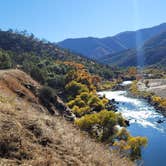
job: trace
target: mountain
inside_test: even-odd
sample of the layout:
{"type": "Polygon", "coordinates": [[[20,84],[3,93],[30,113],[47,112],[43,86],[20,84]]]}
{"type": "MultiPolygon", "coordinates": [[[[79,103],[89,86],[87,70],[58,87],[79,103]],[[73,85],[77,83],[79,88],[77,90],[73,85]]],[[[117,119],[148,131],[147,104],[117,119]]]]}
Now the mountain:
{"type": "Polygon", "coordinates": [[[144,43],[146,41],[160,33],[166,30],[166,23],[164,23],[153,27],[139,30],[135,31],[131,31],[123,32],[111,37],[99,38],[95,38],[91,37],[85,38],[67,39],[58,43],[57,44],[61,47],[68,49],[69,49],[74,52],[79,53],[86,57],[96,60],[102,59],[103,56],[108,55],[115,54],[122,51],[138,47],[141,47],[144,43]]]}
{"type": "Polygon", "coordinates": [[[145,44],[141,47],[138,49],[131,49],[123,51],[119,53],[108,55],[104,57],[99,61],[103,61],[101,62],[112,65],[125,66],[138,66],[157,65],[166,66],[166,31],[165,31],[154,37],[145,42],[145,44]]]}

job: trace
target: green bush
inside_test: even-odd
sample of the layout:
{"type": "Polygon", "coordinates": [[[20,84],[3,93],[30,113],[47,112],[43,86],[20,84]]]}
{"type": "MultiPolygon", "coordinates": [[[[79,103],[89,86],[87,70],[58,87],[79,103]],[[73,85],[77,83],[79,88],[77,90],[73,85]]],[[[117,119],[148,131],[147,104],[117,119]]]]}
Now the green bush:
{"type": "Polygon", "coordinates": [[[53,89],[49,87],[45,86],[44,87],[40,89],[39,94],[39,98],[46,104],[50,102],[54,102],[55,98],[56,100],[56,95],[53,89]]]}
{"type": "Polygon", "coordinates": [[[11,58],[8,53],[0,50],[0,69],[6,69],[11,68],[12,64],[11,58]]]}
{"type": "MultiPolygon", "coordinates": [[[[93,128],[94,126],[98,126],[98,127],[102,132],[100,137],[101,141],[105,141],[107,140],[115,134],[115,130],[114,127],[119,124],[119,119],[120,120],[122,119],[121,115],[116,113],[112,111],[103,110],[97,113],[86,115],[82,117],[79,119],[75,120],[75,124],[79,126],[82,129],[88,131],[93,135],[97,135],[93,133],[92,134],[93,128]]],[[[125,123],[123,118],[123,124],[121,121],[120,124],[123,126],[125,126],[125,123]]]]}
{"type": "Polygon", "coordinates": [[[86,105],[86,104],[80,97],[76,97],[76,98],[68,102],[67,105],[71,108],[76,105],[76,106],[81,107],[85,107],[86,105]]]}
{"type": "Polygon", "coordinates": [[[81,117],[89,113],[90,113],[91,110],[90,107],[87,106],[79,108],[79,107],[75,105],[74,107],[73,105],[72,111],[77,117],[81,117]]]}
{"type": "Polygon", "coordinates": [[[96,95],[92,95],[89,100],[88,103],[88,104],[94,111],[98,112],[102,110],[102,108],[103,110],[105,106],[101,99],[98,99],[100,98],[96,95]]]}
{"type": "Polygon", "coordinates": [[[79,96],[83,101],[87,103],[89,99],[90,95],[90,93],[86,92],[82,92],[79,96]]]}
{"type": "Polygon", "coordinates": [[[56,75],[52,78],[50,78],[47,80],[48,86],[49,86],[55,89],[60,89],[60,90],[64,88],[65,86],[65,82],[66,84],[65,80],[65,76],[63,75],[56,75]]]}
{"type": "Polygon", "coordinates": [[[139,159],[141,156],[141,147],[143,147],[147,145],[147,139],[146,137],[142,137],[138,136],[139,137],[130,137],[127,143],[128,143],[129,146],[131,150],[131,154],[130,155],[131,159],[136,160],[134,159],[139,159]]]}
{"type": "Polygon", "coordinates": [[[65,87],[65,89],[68,95],[68,98],[71,99],[75,98],[76,96],[83,92],[89,92],[89,91],[86,85],[79,83],[75,81],[72,81],[68,83],[65,87]]]}
{"type": "Polygon", "coordinates": [[[47,78],[47,75],[45,71],[41,69],[40,69],[37,67],[33,67],[30,72],[30,75],[36,80],[43,84],[44,84],[47,78]]]}

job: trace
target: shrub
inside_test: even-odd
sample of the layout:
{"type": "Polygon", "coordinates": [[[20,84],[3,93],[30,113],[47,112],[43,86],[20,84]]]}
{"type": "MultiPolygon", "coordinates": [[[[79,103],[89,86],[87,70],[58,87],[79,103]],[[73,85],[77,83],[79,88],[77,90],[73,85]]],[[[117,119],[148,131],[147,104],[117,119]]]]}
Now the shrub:
{"type": "Polygon", "coordinates": [[[98,85],[97,88],[99,90],[105,90],[112,89],[116,86],[117,82],[115,81],[110,82],[112,81],[104,81],[98,85]]]}
{"type": "Polygon", "coordinates": [[[47,75],[45,71],[40,69],[36,67],[33,67],[30,72],[30,75],[36,80],[43,84],[44,84],[47,78],[47,75]]]}
{"type": "Polygon", "coordinates": [[[130,153],[131,159],[133,159],[134,160],[140,158],[141,156],[141,147],[143,147],[147,145],[147,138],[145,137],[141,137],[137,136],[139,137],[130,137],[127,143],[128,143],[129,146],[131,150],[131,155],[130,153]]]}
{"type": "Polygon", "coordinates": [[[152,102],[158,105],[158,106],[166,109],[166,99],[158,96],[152,96],[151,98],[152,102]]]}
{"type": "Polygon", "coordinates": [[[157,96],[152,96],[151,98],[153,102],[157,103],[161,103],[162,99],[161,97],[157,96]]]}
{"type": "Polygon", "coordinates": [[[166,110],[166,99],[162,99],[162,100],[159,106],[165,108],[166,110]]]}
{"type": "Polygon", "coordinates": [[[68,98],[71,99],[75,98],[76,96],[83,92],[89,92],[89,91],[86,85],[79,83],[75,81],[72,81],[68,83],[65,87],[65,89],[68,95],[68,98]]]}
{"type": "MultiPolygon", "coordinates": [[[[98,129],[99,127],[101,131],[102,129],[102,134],[100,138],[103,141],[105,141],[109,139],[109,137],[112,137],[114,133],[115,130],[114,129],[115,125],[119,124],[119,120],[121,116],[120,114],[115,113],[112,111],[103,110],[97,113],[86,115],[82,117],[81,118],[76,120],[75,123],[77,125],[82,129],[88,131],[93,135],[97,135],[92,133],[91,133],[94,126],[98,126],[98,129]]],[[[124,127],[125,125],[124,121],[123,124],[121,123],[124,127]]]]}
{"type": "Polygon", "coordinates": [[[129,132],[126,130],[127,129],[123,127],[123,128],[118,131],[117,136],[118,139],[121,140],[127,141],[130,136],[129,132]]]}
{"type": "Polygon", "coordinates": [[[80,97],[76,97],[76,98],[70,101],[69,101],[67,105],[71,108],[76,105],[76,106],[81,107],[85,107],[86,105],[86,104],[80,97]]]}
{"type": "Polygon", "coordinates": [[[108,99],[104,97],[102,100],[102,103],[105,105],[109,103],[109,100],[108,99]]]}
{"type": "Polygon", "coordinates": [[[47,80],[48,86],[49,86],[55,89],[63,89],[65,86],[65,82],[66,84],[65,80],[65,76],[61,75],[55,75],[54,77],[47,80]]]}
{"type": "Polygon", "coordinates": [[[118,137],[119,140],[115,142],[114,143],[113,145],[118,147],[120,151],[129,154],[130,158],[133,160],[135,160],[141,158],[141,148],[146,146],[147,144],[147,138],[145,137],[139,137],[141,136],[134,137],[130,136],[130,134],[126,131],[128,130],[123,129],[121,130],[120,130],[118,134],[119,134],[118,137]]]}
{"type": "Polygon", "coordinates": [[[90,93],[86,92],[82,92],[79,96],[81,99],[87,103],[89,99],[90,95],[90,93]]]}
{"type": "Polygon", "coordinates": [[[53,89],[49,87],[45,86],[44,87],[40,89],[39,93],[39,97],[45,104],[49,102],[53,102],[55,100],[56,96],[56,95],[53,89]]]}
{"type": "Polygon", "coordinates": [[[88,102],[88,104],[93,110],[98,112],[105,108],[105,106],[102,101],[103,100],[99,99],[99,97],[95,95],[91,95],[91,97],[88,102]]]}
{"type": "Polygon", "coordinates": [[[79,108],[79,107],[75,105],[72,109],[72,112],[78,117],[84,116],[85,114],[90,113],[91,110],[90,109],[88,106],[83,107],[79,108]]]}

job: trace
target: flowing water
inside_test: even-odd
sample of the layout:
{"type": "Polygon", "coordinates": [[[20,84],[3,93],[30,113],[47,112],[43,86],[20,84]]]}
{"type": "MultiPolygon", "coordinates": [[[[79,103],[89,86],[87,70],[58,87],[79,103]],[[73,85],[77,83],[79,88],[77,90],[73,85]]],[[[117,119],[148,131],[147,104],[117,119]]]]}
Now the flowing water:
{"type": "Polygon", "coordinates": [[[138,99],[136,98],[130,97],[127,95],[127,91],[102,91],[104,92],[99,92],[100,95],[104,95],[109,99],[115,99],[120,104],[117,104],[118,108],[118,111],[121,112],[124,117],[130,121],[130,125],[128,129],[133,136],[146,136],[148,139],[148,145],[142,151],[142,155],[143,165],[148,166],[166,166],[166,119],[164,116],[157,112],[157,110],[146,101],[142,99],[138,99]],[[159,123],[159,121],[161,122],[163,123],[159,123]]]}

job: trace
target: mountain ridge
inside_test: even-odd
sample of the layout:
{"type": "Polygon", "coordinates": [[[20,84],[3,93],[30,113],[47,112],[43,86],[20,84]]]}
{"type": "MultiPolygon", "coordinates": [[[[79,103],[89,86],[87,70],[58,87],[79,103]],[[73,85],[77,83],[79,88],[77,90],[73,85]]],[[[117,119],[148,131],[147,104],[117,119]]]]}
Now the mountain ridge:
{"type": "Polygon", "coordinates": [[[130,49],[114,54],[103,57],[104,58],[99,61],[103,61],[101,62],[112,65],[125,66],[136,66],[138,62],[138,58],[140,58],[141,59],[143,64],[140,64],[140,66],[155,65],[165,66],[166,64],[166,58],[165,54],[166,50],[166,31],[165,31],[161,33],[160,34],[153,37],[144,43],[144,45],[138,49],[130,49]]]}
{"type": "Polygon", "coordinates": [[[115,35],[110,37],[98,38],[92,37],[82,38],[78,38],[72,39],[74,38],[67,39],[57,43],[57,44],[63,48],[69,49],[74,52],[79,53],[86,57],[96,60],[97,60],[103,57],[101,56],[110,55],[119,52],[129,49],[133,48],[140,47],[144,44],[145,41],[166,30],[166,23],[161,23],[163,24],[158,25],[148,28],[146,28],[134,31],[129,31],[121,32],[115,35]]]}

